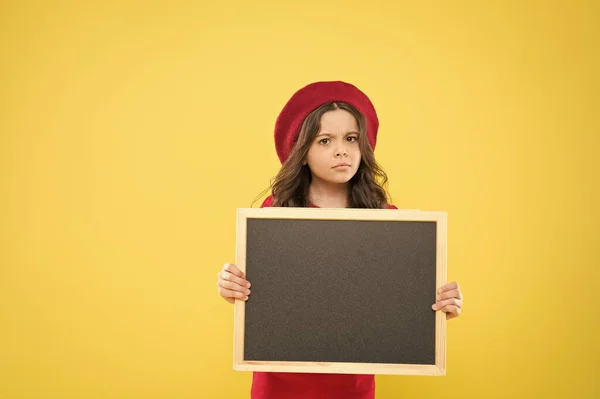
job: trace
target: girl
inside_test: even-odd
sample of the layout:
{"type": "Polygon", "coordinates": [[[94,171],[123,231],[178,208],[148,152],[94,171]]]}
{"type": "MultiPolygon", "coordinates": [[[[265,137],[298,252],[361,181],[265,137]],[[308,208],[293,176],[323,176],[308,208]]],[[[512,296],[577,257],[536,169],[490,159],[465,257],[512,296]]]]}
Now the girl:
{"type": "MultiPolygon", "coordinates": [[[[262,207],[272,206],[283,207],[369,208],[398,208],[388,203],[385,188],[387,177],[375,160],[373,151],[376,144],[378,120],[374,107],[368,97],[356,87],[343,81],[313,83],[296,92],[284,107],[276,121],[275,130],[275,145],[282,166],[272,185],[272,194],[263,202],[262,207]]],[[[363,399],[374,398],[374,375],[362,375],[289,373],[264,373],[254,372],[250,397],[257,399],[359,398],[363,399]]],[[[218,275],[219,294],[229,302],[249,299],[251,284],[234,264],[226,264],[218,275]]],[[[437,302],[431,306],[433,310],[445,312],[448,320],[460,315],[463,297],[458,284],[452,281],[438,289],[437,302]]]]}

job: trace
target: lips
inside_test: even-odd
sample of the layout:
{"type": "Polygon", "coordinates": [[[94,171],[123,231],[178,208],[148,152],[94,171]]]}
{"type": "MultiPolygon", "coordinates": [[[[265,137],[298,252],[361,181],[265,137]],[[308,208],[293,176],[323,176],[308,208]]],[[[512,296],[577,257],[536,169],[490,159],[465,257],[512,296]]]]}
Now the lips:
{"type": "Polygon", "coordinates": [[[332,168],[336,169],[334,168],[339,168],[350,167],[350,164],[346,163],[340,163],[336,165],[332,168]]]}

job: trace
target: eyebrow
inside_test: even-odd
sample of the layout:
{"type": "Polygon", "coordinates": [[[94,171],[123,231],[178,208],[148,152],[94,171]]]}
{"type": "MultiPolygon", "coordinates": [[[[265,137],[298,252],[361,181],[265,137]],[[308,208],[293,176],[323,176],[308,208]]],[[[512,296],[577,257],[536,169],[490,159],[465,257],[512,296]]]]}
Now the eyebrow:
{"type": "MultiPolygon", "coordinates": [[[[335,135],[335,134],[327,132],[321,132],[315,137],[326,136],[331,136],[335,135]]],[[[345,132],[344,136],[347,136],[351,134],[360,134],[356,131],[350,131],[346,133],[345,132]]]]}

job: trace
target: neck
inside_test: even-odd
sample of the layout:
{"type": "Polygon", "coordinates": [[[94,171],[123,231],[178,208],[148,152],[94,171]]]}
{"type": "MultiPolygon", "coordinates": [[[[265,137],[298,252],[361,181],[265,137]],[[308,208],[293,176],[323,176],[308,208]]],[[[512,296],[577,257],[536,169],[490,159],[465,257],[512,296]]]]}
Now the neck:
{"type": "Polygon", "coordinates": [[[310,200],[313,204],[322,208],[343,208],[347,207],[347,201],[349,185],[348,183],[339,184],[326,182],[314,177],[309,187],[309,196],[310,200]]]}

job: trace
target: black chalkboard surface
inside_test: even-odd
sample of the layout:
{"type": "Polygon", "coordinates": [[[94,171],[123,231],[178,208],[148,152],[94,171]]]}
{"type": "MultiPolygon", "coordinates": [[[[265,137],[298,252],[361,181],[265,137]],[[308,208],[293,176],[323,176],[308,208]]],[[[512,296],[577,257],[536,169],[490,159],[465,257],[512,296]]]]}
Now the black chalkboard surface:
{"type": "Polygon", "coordinates": [[[252,294],[247,302],[236,301],[234,319],[234,370],[254,371],[372,374],[396,374],[445,375],[445,316],[432,310],[437,288],[446,282],[446,212],[389,210],[290,208],[238,209],[236,263],[252,284],[252,294]]]}

